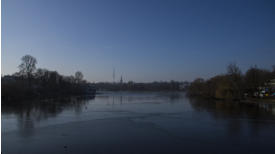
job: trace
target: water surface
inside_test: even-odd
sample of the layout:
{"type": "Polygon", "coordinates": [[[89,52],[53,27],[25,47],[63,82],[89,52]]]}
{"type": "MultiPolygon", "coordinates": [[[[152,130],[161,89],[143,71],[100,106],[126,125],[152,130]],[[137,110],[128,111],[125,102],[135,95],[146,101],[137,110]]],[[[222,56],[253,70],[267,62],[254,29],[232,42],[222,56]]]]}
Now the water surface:
{"type": "Polygon", "coordinates": [[[25,105],[2,106],[2,152],[5,153],[184,153],[275,153],[275,106],[272,104],[244,104],[229,102],[218,102],[194,99],[190,99],[185,97],[184,93],[174,92],[104,92],[94,97],[84,98],[66,98],[55,100],[32,101],[25,105]]]}

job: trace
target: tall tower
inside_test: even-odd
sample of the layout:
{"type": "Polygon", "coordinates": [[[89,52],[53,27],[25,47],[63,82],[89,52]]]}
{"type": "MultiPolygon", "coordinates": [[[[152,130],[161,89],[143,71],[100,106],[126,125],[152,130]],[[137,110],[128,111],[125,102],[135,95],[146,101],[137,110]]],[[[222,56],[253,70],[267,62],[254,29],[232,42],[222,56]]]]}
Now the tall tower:
{"type": "Polygon", "coordinates": [[[115,83],[115,68],[113,68],[113,83],[115,83]]]}
{"type": "Polygon", "coordinates": [[[123,83],[123,79],[121,74],[120,83],[121,85],[123,83]]]}

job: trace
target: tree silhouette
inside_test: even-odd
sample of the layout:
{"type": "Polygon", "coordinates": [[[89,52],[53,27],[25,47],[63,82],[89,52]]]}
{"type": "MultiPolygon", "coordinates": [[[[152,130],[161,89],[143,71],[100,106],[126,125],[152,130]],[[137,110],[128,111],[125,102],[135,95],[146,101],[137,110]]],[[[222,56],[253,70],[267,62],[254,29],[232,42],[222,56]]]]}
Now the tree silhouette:
{"type": "Polygon", "coordinates": [[[37,59],[30,55],[26,55],[21,58],[22,62],[19,66],[18,65],[20,71],[19,71],[21,75],[26,76],[28,78],[30,78],[34,71],[35,71],[36,67],[37,59]]]}
{"type": "Polygon", "coordinates": [[[239,67],[238,67],[236,63],[232,63],[228,65],[227,68],[227,73],[230,75],[236,75],[240,76],[241,75],[241,71],[239,67]]]}
{"type": "Polygon", "coordinates": [[[83,77],[83,76],[82,72],[78,71],[75,73],[75,77],[76,83],[80,83],[82,81],[83,77]]]}

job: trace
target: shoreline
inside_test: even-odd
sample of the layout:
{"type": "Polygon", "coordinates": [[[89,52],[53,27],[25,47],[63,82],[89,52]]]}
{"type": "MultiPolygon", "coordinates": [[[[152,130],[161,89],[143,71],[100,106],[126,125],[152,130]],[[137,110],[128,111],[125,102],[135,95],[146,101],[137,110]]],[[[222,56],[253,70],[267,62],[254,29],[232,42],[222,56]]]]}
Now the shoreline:
{"type": "Polygon", "coordinates": [[[192,96],[188,95],[190,96],[187,95],[188,98],[195,98],[207,100],[214,101],[222,101],[230,103],[233,102],[254,104],[259,104],[263,103],[268,104],[275,104],[275,98],[245,98],[236,100],[232,99],[222,99],[210,97],[196,96],[192,96]]]}
{"type": "Polygon", "coordinates": [[[272,99],[268,98],[269,99],[262,98],[264,99],[258,98],[247,98],[249,99],[240,100],[241,103],[248,103],[259,104],[263,103],[268,104],[275,104],[275,97],[274,99],[270,98],[272,99]]]}
{"type": "Polygon", "coordinates": [[[14,99],[12,99],[6,100],[2,98],[2,105],[9,105],[16,104],[20,103],[18,104],[23,104],[29,101],[31,102],[39,100],[49,101],[50,100],[56,100],[70,98],[74,97],[79,98],[77,97],[86,98],[93,98],[99,93],[94,93],[92,94],[84,94],[68,95],[51,96],[42,96],[30,98],[14,99]]]}

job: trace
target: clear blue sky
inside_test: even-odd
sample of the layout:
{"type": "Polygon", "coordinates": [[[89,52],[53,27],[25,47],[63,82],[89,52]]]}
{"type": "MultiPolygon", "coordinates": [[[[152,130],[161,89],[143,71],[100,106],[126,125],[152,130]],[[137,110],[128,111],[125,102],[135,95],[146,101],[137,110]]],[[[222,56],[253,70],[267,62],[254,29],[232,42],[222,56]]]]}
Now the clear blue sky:
{"type": "Polygon", "coordinates": [[[131,80],[141,82],[168,80],[192,80],[197,77],[208,78],[217,74],[226,73],[226,66],[231,62],[236,62],[243,71],[256,64],[261,68],[270,69],[275,63],[275,0],[248,0],[244,1],[238,0],[192,0],[188,1],[180,0],[153,1],[145,0],[128,1],[112,0],[108,1],[102,0],[95,1],[89,0],[2,0],[2,74],[11,74],[17,71],[21,56],[30,54],[37,58],[39,67],[57,71],[62,74],[69,75],[78,70],[82,71],[86,79],[90,81],[112,81],[112,73],[114,66],[116,70],[116,76],[118,81],[121,74],[126,81],[131,80]]]}

